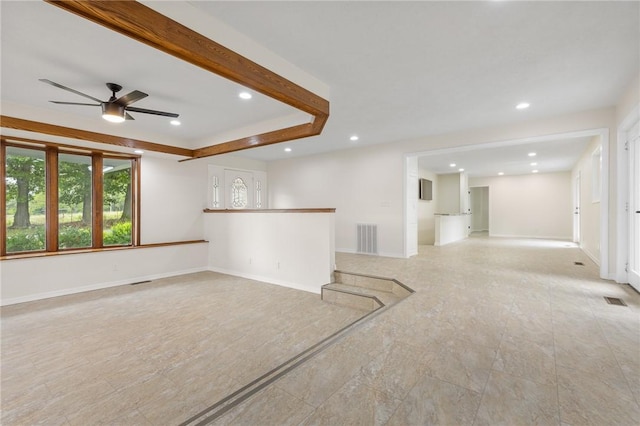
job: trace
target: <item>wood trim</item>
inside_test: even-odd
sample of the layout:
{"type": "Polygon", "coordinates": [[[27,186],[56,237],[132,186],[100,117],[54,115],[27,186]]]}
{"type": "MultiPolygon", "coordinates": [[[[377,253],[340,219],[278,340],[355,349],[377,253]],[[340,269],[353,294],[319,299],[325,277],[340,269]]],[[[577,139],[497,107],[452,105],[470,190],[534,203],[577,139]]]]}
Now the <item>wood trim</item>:
{"type": "MultiPolygon", "coordinates": [[[[237,151],[316,135],[320,134],[329,116],[329,102],[323,98],[233,51],[138,2],[69,0],[62,1],[44,0],[49,3],[171,55],[249,88],[312,115],[312,123],[278,130],[206,147],[194,150],[187,154],[176,154],[197,158],[237,151]]],[[[146,148],[139,144],[136,148],[163,152],[168,146],[140,141],[135,142],[147,144],[146,148]]],[[[106,143],[114,143],[108,137],[100,141],[106,143]]]]}
{"type": "Polygon", "coordinates": [[[233,152],[283,142],[307,137],[319,133],[313,133],[313,124],[303,124],[300,125],[235,140],[194,150],[193,159],[233,152]]]}
{"type": "Polygon", "coordinates": [[[82,153],[87,154],[96,152],[119,158],[121,157],[126,158],[134,157],[139,158],[139,154],[119,152],[120,151],[113,151],[100,148],[93,148],[68,144],[40,140],[20,137],[9,136],[0,134],[0,139],[4,140],[9,146],[26,146],[34,149],[38,148],[37,144],[41,147],[54,147],[63,148],[65,152],[74,153],[82,153]]]}
{"type": "Polygon", "coordinates": [[[92,156],[92,248],[103,248],[103,228],[104,224],[103,219],[103,192],[104,188],[103,179],[103,157],[99,155],[92,156]]]}
{"type": "Polygon", "coordinates": [[[91,249],[72,249],[54,252],[47,252],[27,253],[4,256],[0,256],[0,261],[35,258],[44,257],[64,255],[75,254],[95,253],[109,251],[124,250],[137,249],[152,248],[174,246],[192,244],[209,243],[205,240],[190,240],[186,241],[182,241],[150,244],[134,246],[113,246],[91,249]]]}
{"type": "Polygon", "coordinates": [[[139,158],[133,159],[132,172],[133,173],[132,180],[132,218],[134,222],[132,229],[132,246],[139,246],[141,243],[141,210],[140,206],[141,202],[141,162],[139,158]]]}
{"type": "Polygon", "coordinates": [[[45,173],[46,185],[46,210],[45,214],[46,230],[46,251],[58,251],[58,246],[59,217],[58,212],[59,203],[58,196],[58,179],[59,175],[58,168],[58,149],[55,147],[47,147],[46,152],[46,169],[45,173]]]}
{"type": "Polygon", "coordinates": [[[133,149],[138,149],[164,153],[187,157],[193,157],[193,150],[150,142],[123,137],[77,129],[45,123],[0,115],[0,127],[17,129],[57,136],[67,137],[91,142],[95,142],[126,147],[133,149]]]}
{"type": "Polygon", "coordinates": [[[204,209],[203,212],[206,213],[335,213],[336,209],[334,208],[300,208],[298,209],[204,209]]]}
{"type": "Polygon", "coordinates": [[[0,210],[2,214],[0,218],[0,256],[6,255],[6,184],[6,145],[5,141],[0,139],[0,210]]]}

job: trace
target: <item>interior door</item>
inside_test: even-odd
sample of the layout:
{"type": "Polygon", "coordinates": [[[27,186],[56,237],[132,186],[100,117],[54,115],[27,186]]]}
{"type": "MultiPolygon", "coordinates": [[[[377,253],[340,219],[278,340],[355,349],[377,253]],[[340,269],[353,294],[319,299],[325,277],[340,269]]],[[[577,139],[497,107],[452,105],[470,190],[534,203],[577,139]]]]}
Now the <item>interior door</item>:
{"type": "Polygon", "coordinates": [[[629,248],[628,275],[630,284],[637,290],[640,291],[640,123],[637,123],[633,129],[629,132],[627,137],[629,156],[629,192],[628,196],[629,204],[628,210],[629,236],[629,248]]]}
{"type": "Polygon", "coordinates": [[[580,172],[578,172],[575,179],[574,190],[574,209],[573,216],[573,242],[580,243],[581,233],[580,209],[581,205],[581,177],[580,172]]]}

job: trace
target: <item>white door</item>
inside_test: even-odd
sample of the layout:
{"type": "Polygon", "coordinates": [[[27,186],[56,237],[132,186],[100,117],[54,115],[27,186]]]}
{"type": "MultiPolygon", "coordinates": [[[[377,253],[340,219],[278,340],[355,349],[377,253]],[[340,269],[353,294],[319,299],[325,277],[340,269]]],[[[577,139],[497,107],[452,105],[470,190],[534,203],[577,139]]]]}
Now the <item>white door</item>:
{"type": "Polygon", "coordinates": [[[575,179],[574,192],[574,200],[573,223],[573,242],[580,243],[580,231],[581,223],[580,219],[581,193],[581,176],[579,171],[575,179]]]}
{"type": "Polygon", "coordinates": [[[628,196],[629,204],[628,210],[629,214],[628,220],[629,226],[629,248],[628,275],[630,284],[637,290],[640,291],[640,123],[637,123],[633,129],[629,132],[627,137],[629,154],[629,192],[628,196]]]}
{"type": "Polygon", "coordinates": [[[226,169],[224,182],[226,187],[225,193],[226,209],[250,209],[254,208],[254,178],[252,173],[244,171],[226,169]]]}

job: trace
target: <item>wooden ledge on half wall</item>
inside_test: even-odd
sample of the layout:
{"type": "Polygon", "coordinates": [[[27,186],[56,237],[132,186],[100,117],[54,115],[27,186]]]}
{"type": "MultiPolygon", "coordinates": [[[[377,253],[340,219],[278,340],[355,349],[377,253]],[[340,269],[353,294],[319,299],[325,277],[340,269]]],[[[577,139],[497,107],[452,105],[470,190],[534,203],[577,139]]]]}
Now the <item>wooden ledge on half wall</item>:
{"type": "Polygon", "coordinates": [[[142,244],[133,246],[132,245],[122,246],[109,246],[98,248],[87,248],[69,249],[50,252],[39,251],[37,252],[23,252],[15,254],[10,254],[0,257],[1,261],[7,260],[24,259],[33,258],[54,256],[76,254],[91,253],[111,251],[162,247],[191,244],[209,243],[207,240],[187,240],[185,241],[179,241],[159,243],[142,244]]]}
{"type": "Polygon", "coordinates": [[[335,213],[336,208],[299,208],[295,209],[204,209],[203,212],[206,213],[335,213]]]}

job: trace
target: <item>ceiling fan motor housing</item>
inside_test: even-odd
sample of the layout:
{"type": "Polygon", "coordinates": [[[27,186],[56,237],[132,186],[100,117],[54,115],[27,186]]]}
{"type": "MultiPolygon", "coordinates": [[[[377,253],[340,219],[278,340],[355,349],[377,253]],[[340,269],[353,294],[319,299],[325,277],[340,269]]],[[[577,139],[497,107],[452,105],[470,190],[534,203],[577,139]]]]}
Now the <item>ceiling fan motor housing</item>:
{"type": "Polygon", "coordinates": [[[115,94],[121,90],[122,90],[122,86],[115,83],[106,83],[106,85],[109,89],[111,91],[115,94]]]}

